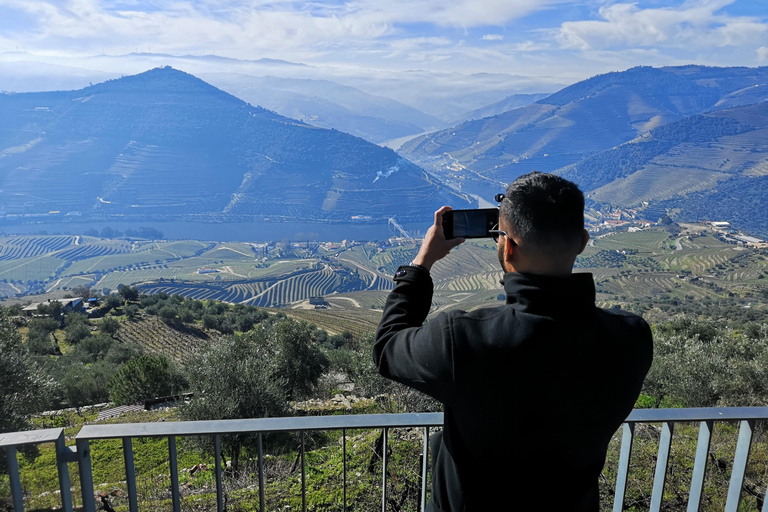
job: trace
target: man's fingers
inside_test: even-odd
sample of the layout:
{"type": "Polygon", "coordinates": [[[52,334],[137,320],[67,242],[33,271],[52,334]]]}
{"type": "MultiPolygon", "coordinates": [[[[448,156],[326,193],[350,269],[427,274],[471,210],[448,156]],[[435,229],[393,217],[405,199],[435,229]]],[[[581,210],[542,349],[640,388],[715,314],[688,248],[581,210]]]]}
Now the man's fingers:
{"type": "Polygon", "coordinates": [[[466,240],[463,238],[453,238],[455,239],[446,240],[446,242],[450,247],[450,249],[452,249],[464,242],[466,240]]]}
{"type": "Polygon", "coordinates": [[[442,226],[442,219],[444,214],[448,211],[452,210],[453,209],[449,206],[444,206],[435,212],[435,226],[442,226]]]}

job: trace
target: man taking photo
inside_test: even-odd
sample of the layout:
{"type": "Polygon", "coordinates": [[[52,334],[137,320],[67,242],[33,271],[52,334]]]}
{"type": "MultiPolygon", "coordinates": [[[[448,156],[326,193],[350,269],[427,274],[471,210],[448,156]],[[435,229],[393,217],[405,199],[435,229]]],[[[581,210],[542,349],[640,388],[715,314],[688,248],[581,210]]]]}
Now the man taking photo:
{"type": "Polygon", "coordinates": [[[382,375],[426,393],[444,404],[444,429],[432,439],[432,492],[430,506],[433,511],[599,511],[598,481],[610,439],[632,409],[652,360],[652,340],[649,326],[641,317],[617,310],[605,310],[595,307],[595,289],[591,273],[572,274],[573,264],[590,239],[584,227],[584,196],[576,185],[555,175],[535,172],[518,178],[509,186],[500,205],[499,226],[495,231],[507,304],[498,307],[442,313],[424,325],[432,300],[431,267],[464,240],[444,238],[442,220],[449,207],[439,209],[416,258],[410,265],[400,267],[394,277],[396,285],[387,300],[373,350],[374,361],[382,375]]]}

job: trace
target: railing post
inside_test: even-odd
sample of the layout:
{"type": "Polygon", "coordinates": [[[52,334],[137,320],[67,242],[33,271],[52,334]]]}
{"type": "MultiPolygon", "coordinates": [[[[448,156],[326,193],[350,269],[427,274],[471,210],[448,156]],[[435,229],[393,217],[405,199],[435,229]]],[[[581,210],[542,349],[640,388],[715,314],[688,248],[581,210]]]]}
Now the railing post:
{"type": "Polygon", "coordinates": [[[426,508],[427,479],[428,467],[429,441],[430,431],[429,427],[424,427],[424,442],[422,454],[421,483],[420,512],[424,512],[426,508]]]}
{"type": "Polygon", "coordinates": [[[84,512],[96,512],[92,474],[92,468],[91,463],[89,443],[87,439],[78,438],[76,441],[81,490],[83,502],[83,508],[84,512]]]}
{"type": "Polygon", "coordinates": [[[666,478],[673,431],[673,424],[665,421],[662,425],[662,431],[659,444],[658,454],[653,486],[650,508],[650,512],[660,512],[666,478]]]}
{"type": "Polygon", "coordinates": [[[217,496],[217,512],[223,512],[224,508],[223,503],[222,466],[221,468],[221,436],[217,434],[214,437],[215,467],[216,492],[217,496]]]}
{"type": "Polygon", "coordinates": [[[617,476],[614,500],[613,512],[622,512],[623,508],[623,504],[626,493],[629,465],[634,434],[634,429],[635,423],[631,422],[623,423],[622,438],[622,442],[620,450],[620,454],[619,465],[617,471],[617,476]]]}
{"type": "Polygon", "coordinates": [[[63,430],[55,443],[56,455],[59,484],[62,507],[62,512],[73,512],[72,498],[70,487],[70,481],[68,469],[68,456],[71,454],[66,446],[63,430]]]}
{"type": "Polygon", "coordinates": [[[176,437],[172,435],[168,436],[169,456],[171,487],[171,491],[173,510],[175,512],[180,512],[180,500],[179,489],[178,468],[176,442],[176,437]]]}
{"type": "Polygon", "coordinates": [[[343,473],[343,512],[347,512],[347,471],[346,448],[346,429],[342,429],[342,441],[343,473]]]}
{"type": "Polygon", "coordinates": [[[700,423],[699,435],[690,491],[687,512],[698,512],[701,502],[703,491],[704,482],[713,426],[713,421],[709,420],[700,423]]]}
{"type": "Polygon", "coordinates": [[[740,501],[746,467],[750,451],[755,420],[743,420],[740,424],[739,435],[734,460],[727,498],[725,512],[737,512],[740,501]]]}
{"type": "Polygon", "coordinates": [[[306,493],[305,470],[305,444],[304,431],[301,431],[301,450],[300,454],[301,458],[301,481],[302,503],[302,512],[306,512],[306,493]]]}
{"type": "Polygon", "coordinates": [[[122,439],[126,477],[126,485],[128,494],[129,506],[130,512],[138,512],[136,479],[135,476],[135,469],[132,445],[132,440],[129,436],[122,439]]]}
{"type": "Polygon", "coordinates": [[[23,491],[21,486],[19,470],[18,466],[17,453],[15,446],[5,446],[7,465],[9,473],[12,498],[15,512],[24,512],[23,491]]]}
{"type": "Polygon", "coordinates": [[[265,504],[264,481],[263,447],[263,434],[260,432],[257,437],[257,442],[259,474],[258,478],[259,480],[259,501],[260,505],[259,512],[265,512],[265,504]]]}
{"type": "Polygon", "coordinates": [[[386,512],[387,490],[387,468],[388,430],[386,427],[383,429],[382,440],[382,456],[383,460],[382,489],[382,512],[386,512]]]}

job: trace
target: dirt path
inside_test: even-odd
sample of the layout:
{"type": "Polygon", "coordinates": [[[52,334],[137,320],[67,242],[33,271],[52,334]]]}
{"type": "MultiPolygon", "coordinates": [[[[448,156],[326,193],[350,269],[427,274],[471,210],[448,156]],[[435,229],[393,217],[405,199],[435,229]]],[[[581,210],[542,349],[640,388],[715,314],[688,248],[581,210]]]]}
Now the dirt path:
{"type": "Polygon", "coordinates": [[[372,289],[376,281],[375,277],[379,277],[388,278],[383,274],[379,273],[369,269],[363,266],[358,263],[351,260],[342,258],[338,258],[339,261],[343,261],[347,263],[351,264],[360,269],[368,273],[373,274],[374,278],[368,286],[366,290],[372,289]]]}
{"type": "Polygon", "coordinates": [[[330,296],[326,298],[328,299],[339,300],[345,300],[349,301],[353,303],[355,307],[360,308],[362,308],[361,307],[360,303],[356,300],[352,298],[346,297],[340,297],[336,296],[330,297],[330,296]]]}
{"type": "Polygon", "coordinates": [[[224,269],[229,273],[235,276],[246,278],[248,278],[248,276],[236,273],[237,272],[234,272],[230,266],[224,266],[223,269],[224,269]]]}

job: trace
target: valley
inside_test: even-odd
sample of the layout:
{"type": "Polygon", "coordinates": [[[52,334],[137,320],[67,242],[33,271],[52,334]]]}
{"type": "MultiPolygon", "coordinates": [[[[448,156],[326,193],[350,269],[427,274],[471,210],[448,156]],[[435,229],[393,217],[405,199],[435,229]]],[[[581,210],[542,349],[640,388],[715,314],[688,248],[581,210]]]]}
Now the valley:
{"type": "MultiPolygon", "coordinates": [[[[391,277],[399,265],[408,264],[417,253],[419,240],[392,239],[383,241],[244,243],[197,241],[155,241],[60,235],[0,237],[0,292],[9,304],[66,296],[73,288],[85,286],[106,295],[123,286],[137,286],[142,293],[177,295],[199,300],[217,301],[270,308],[312,322],[334,334],[349,331],[361,336],[375,329],[388,292],[393,286],[391,277]]],[[[764,243],[748,246],[725,228],[704,224],[670,224],[626,231],[626,227],[608,228],[596,233],[576,263],[576,271],[594,273],[598,303],[604,307],[619,307],[642,314],[653,321],[684,313],[707,317],[707,308],[731,308],[748,318],[768,308],[768,249],[764,243]]],[[[454,307],[467,310],[499,304],[503,298],[495,244],[487,239],[465,242],[432,269],[435,286],[432,314],[454,307]]]]}

